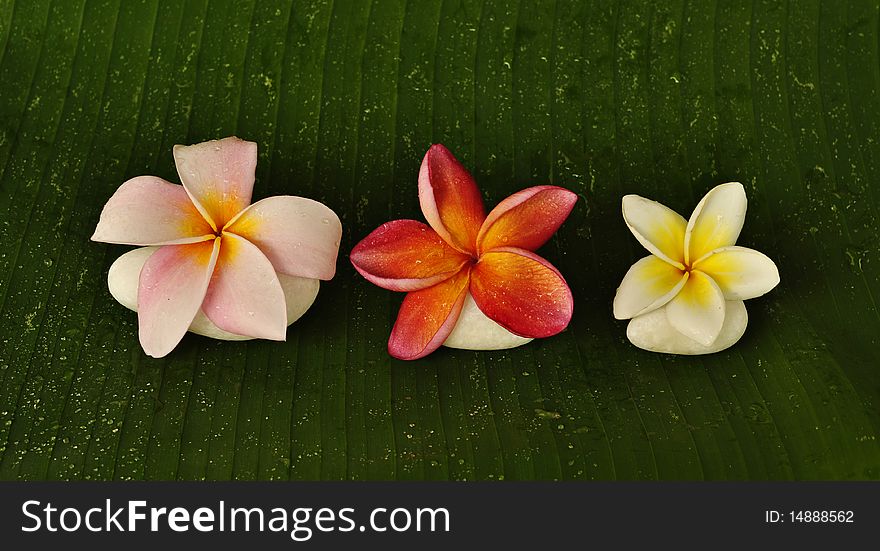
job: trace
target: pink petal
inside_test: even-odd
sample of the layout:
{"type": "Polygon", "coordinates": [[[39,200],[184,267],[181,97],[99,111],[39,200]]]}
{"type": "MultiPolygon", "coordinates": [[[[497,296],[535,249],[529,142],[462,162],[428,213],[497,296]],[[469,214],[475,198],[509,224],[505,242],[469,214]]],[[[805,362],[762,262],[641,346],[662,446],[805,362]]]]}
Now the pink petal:
{"type": "Polygon", "coordinates": [[[414,291],[432,286],[450,277],[459,271],[469,258],[451,247],[430,227],[420,222],[412,220],[395,220],[382,225],[371,233],[353,248],[350,254],[350,260],[359,273],[376,285],[394,291],[414,291]]]}
{"type": "Polygon", "coordinates": [[[526,250],[509,247],[494,249],[484,254],[471,272],[470,291],[477,305],[484,314],[512,333],[523,337],[540,338],[554,335],[567,328],[573,313],[573,297],[568,285],[558,270],[543,258],[526,250]]]}
{"type": "Polygon", "coordinates": [[[203,301],[216,264],[220,247],[220,239],[192,244],[163,246],[146,261],[140,275],[138,290],[138,306],[139,336],[142,347],[147,354],[154,357],[162,357],[168,354],[180,341],[192,322],[203,301]]]}
{"type": "Polygon", "coordinates": [[[178,173],[185,189],[198,209],[217,230],[223,228],[227,222],[250,204],[255,177],[255,169],[257,161],[257,144],[234,137],[230,137],[187,146],[175,145],[173,151],[178,173]]]}
{"type": "Polygon", "coordinates": [[[570,191],[556,186],[535,186],[521,191],[510,196],[498,204],[489,214],[483,224],[477,239],[478,248],[481,252],[490,250],[496,247],[515,247],[533,251],[543,245],[556,231],[566,219],[577,201],[577,195],[570,191]]]}
{"type": "Polygon", "coordinates": [[[388,343],[389,353],[397,359],[412,360],[424,357],[441,346],[455,327],[467,294],[470,268],[465,268],[443,282],[428,288],[408,293],[402,304],[388,343]]]}
{"type": "Polygon", "coordinates": [[[202,308],[210,320],[221,329],[234,334],[274,340],[285,340],[287,324],[285,297],[280,283],[272,264],[256,246],[243,238],[225,231],[222,236],[219,257],[202,308]]]}
{"type": "Polygon", "coordinates": [[[111,197],[104,207],[95,231],[90,239],[100,242],[136,245],[159,245],[192,243],[215,238],[212,229],[192,203],[183,187],[153,176],[139,176],[124,182],[111,197]]]}
{"type": "Polygon", "coordinates": [[[341,224],[335,213],[326,206],[314,200],[291,196],[274,196],[256,202],[230,222],[226,230],[245,238],[258,247],[268,257],[277,272],[295,276],[326,280],[332,279],[335,273],[338,250],[342,232],[341,224]]]}
{"type": "Polygon", "coordinates": [[[447,148],[439,144],[434,144],[424,156],[419,175],[419,199],[424,216],[431,227],[448,243],[464,253],[472,254],[476,253],[476,243],[477,235],[485,218],[485,211],[480,193],[472,177],[447,148]]]}

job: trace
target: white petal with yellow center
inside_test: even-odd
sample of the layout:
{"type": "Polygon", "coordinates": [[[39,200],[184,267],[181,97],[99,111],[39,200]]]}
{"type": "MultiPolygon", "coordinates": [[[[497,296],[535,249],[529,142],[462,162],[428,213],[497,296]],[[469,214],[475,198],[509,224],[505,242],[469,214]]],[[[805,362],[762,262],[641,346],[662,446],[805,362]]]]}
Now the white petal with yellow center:
{"type": "Polygon", "coordinates": [[[672,327],[687,337],[705,346],[710,346],[716,339],[720,332],[725,319],[725,301],[724,296],[716,283],[706,274],[696,270],[691,270],[689,278],[678,294],[666,306],[667,317],[672,327]]]}
{"type": "Polygon", "coordinates": [[[716,282],[727,300],[745,300],[760,296],[768,292],[776,286],[780,280],[778,270],[774,262],[767,256],[755,250],[737,246],[731,246],[717,249],[704,257],[696,263],[694,267],[707,274],[716,282]]]}
{"type": "Polygon", "coordinates": [[[748,322],[748,315],[743,301],[727,301],[725,307],[725,315],[723,324],[716,339],[709,345],[702,344],[680,333],[669,321],[666,310],[669,307],[660,308],[632,319],[627,326],[627,337],[632,344],[642,349],[653,352],[687,355],[698,355],[715,353],[730,347],[740,339],[744,333],[748,322]]]}
{"type": "Polygon", "coordinates": [[[637,195],[628,195],[623,197],[622,204],[623,217],[627,225],[639,242],[651,253],[683,270],[684,254],[683,243],[687,223],[679,214],[658,202],[649,200],[637,195]]]}
{"type": "Polygon", "coordinates": [[[651,255],[638,261],[628,270],[616,292],[613,304],[613,312],[616,319],[628,319],[661,307],[671,300],[685,284],[688,278],[688,273],[677,268],[655,256],[651,255]]]}
{"type": "Polygon", "coordinates": [[[476,304],[472,296],[468,292],[458,320],[455,326],[443,345],[452,348],[471,350],[497,350],[508,349],[520,346],[529,342],[534,339],[519,336],[512,333],[485,315],[476,304]]]}
{"type": "MultiPolygon", "coordinates": [[[[128,252],[119,257],[111,266],[108,275],[108,286],[111,294],[120,304],[133,311],[137,311],[138,284],[141,271],[145,262],[160,247],[142,247],[128,252]]],[[[277,273],[286,301],[288,326],[299,319],[313,304],[319,289],[319,280],[291,276],[277,273]]],[[[189,328],[190,332],[220,340],[252,340],[252,337],[238,335],[222,330],[209,320],[200,309],[189,328]]]]}
{"type": "Polygon", "coordinates": [[[692,263],[713,250],[722,247],[734,245],[743,227],[747,206],[747,199],[743,185],[735,181],[716,186],[705,195],[694,210],[688,222],[684,239],[685,263],[692,263]]]}

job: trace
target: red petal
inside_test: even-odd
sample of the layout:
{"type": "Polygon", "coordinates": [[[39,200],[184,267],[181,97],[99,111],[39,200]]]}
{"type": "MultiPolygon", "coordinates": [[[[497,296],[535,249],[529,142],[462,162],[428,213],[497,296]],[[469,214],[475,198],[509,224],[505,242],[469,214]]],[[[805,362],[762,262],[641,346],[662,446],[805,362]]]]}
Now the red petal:
{"type": "Polygon", "coordinates": [[[350,259],[355,268],[368,280],[381,287],[395,291],[413,291],[430,287],[456,274],[469,259],[448,245],[438,234],[425,224],[412,220],[395,220],[382,225],[355,246],[350,255],[350,259]]]}
{"type": "Polygon", "coordinates": [[[511,247],[507,248],[497,248],[484,254],[472,271],[470,291],[476,303],[483,313],[510,331],[518,335],[531,338],[547,337],[558,333],[566,328],[572,316],[573,308],[573,298],[570,290],[561,274],[544,259],[528,251],[511,247]]]}
{"type": "Polygon", "coordinates": [[[483,224],[477,240],[479,251],[487,251],[497,247],[515,247],[533,251],[545,243],[556,231],[568,216],[577,200],[577,195],[570,191],[556,186],[535,186],[514,194],[502,201],[491,211],[483,224]]]}
{"type": "Polygon", "coordinates": [[[409,360],[421,358],[436,350],[446,339],[452,331],[461,311],[468,289],[469,269],[465,268],[443,282],[425,289],[408,293],[402,304],[388,343],[389,353],[395,358],[409,360]]]}
{"type": "Polygon", "coordinates": [[[424,156],[419,175],[419,199],[423,213],[431,227],[449,244],[463,252],[473,254],[476,250],[477,235],[485,218],[485,211],[480,193],[471,175],[443,145],[434,144],[424,156]]]}

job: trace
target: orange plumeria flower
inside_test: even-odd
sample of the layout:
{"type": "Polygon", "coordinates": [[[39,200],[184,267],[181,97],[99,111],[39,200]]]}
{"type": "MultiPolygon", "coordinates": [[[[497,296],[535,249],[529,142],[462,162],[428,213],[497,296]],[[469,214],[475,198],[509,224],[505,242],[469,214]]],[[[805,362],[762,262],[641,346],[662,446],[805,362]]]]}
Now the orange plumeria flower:
{"type": "Polygon", "coordinates": [[[536,186],[521,191],[500,202],[487,216],[480,193],[471,175],[444,146],[432,145],[424,158],[419,172],[419,201],[428,225],[414,220],[395,220],[382,225],[353,248],[350,257],[353,265],[366,279],[385,289],[408,292],[402,304],[388,343],[389,353],[396,358],[409,360],[423,357],[440,347],[454,329],[469,293],[482,313],[511,333],[528,338],[548,337],[563,331],[570,322],[573,310],[572,294],[562,275],[549,262],[532,252],[546,242],[567,218],[578,197],[573,193],[557,186],[536,186]]]}

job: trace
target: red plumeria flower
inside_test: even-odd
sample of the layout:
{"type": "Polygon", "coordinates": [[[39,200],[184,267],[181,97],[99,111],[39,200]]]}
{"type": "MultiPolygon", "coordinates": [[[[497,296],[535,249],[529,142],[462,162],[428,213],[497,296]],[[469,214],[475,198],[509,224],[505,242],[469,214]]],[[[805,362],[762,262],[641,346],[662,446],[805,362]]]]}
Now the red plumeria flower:
{"type": "Polygon", "coordinates": [[[386,223],[371,233],[352,250],[350,257],[355,268],[368,280],[385,289],[407,292],[388,342],[389,353],[396,358],[409,360],[424,357],[444,343],[454,330],[469,295],[480,312],[509,332],[528,339],[552,336],[564,330],[570,322],[573,309],[572,294],[562,275],[549,262],[532,252],[546,242],[567,218],[578,198],[573,192],[554,186],[537,186],[520,191],[501,202],[486,216],[480,193],[471,175],[443,145],[433,145],[424,157],[419,174],[419,198],[422,211],[429,225],[413,220],[397,220],[386,223]]]}

